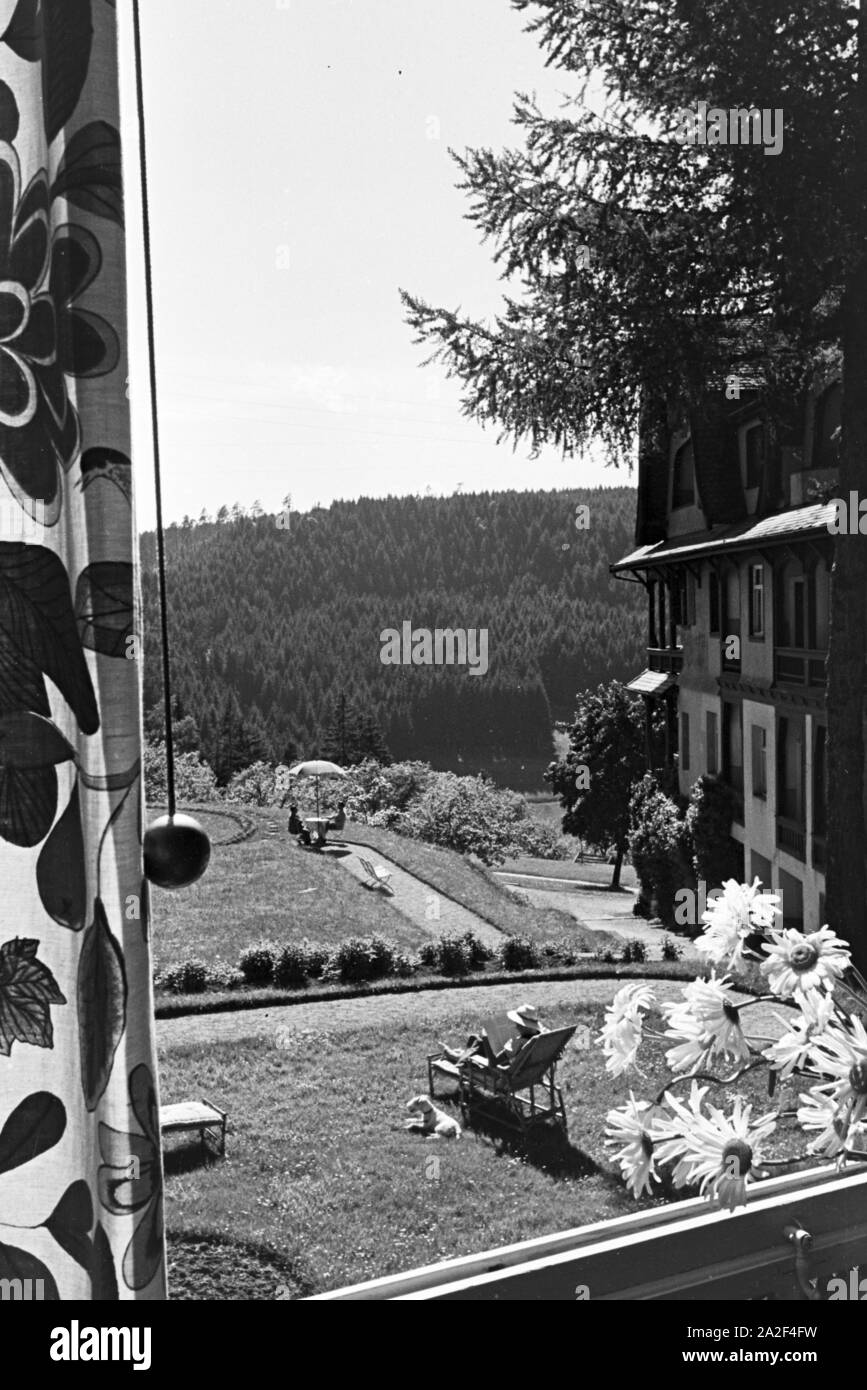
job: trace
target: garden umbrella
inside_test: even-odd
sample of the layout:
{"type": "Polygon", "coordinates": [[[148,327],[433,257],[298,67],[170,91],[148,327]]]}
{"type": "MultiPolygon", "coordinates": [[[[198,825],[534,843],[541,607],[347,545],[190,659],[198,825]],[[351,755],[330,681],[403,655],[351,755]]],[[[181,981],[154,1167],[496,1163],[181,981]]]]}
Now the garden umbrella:
{"type": "Polygon", "coordinates": [[[328,776],[347,777],[346,771],[334,763],[326,760],[309,760],[299,764],[289,770],[289,776],[311,777],[315,780],[317,820],[319,817],[319,783],[321,778],[328,776]]]}

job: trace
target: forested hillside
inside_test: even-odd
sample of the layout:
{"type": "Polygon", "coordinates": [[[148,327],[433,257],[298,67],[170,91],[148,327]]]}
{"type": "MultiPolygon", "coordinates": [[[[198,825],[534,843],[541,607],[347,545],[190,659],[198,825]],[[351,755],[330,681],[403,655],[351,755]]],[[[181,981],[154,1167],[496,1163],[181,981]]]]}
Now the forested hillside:
{"type": "MultiPolygon", "coordinates": [[[[254,754],[282,760],[334,749],[341,708],[366,716],[370,739],[380,730],[392,754],[466,771],[490,765],[495,757],[550,757],[552,720],[571,716],[576,690],[634,674],[644,640],[642,590],[610,578],[607,565],[632,546],[635,493],[626,489],[363,499],[281,519],[222,508],[217,521],[204,517],[167,530],[170,619],[175,680],[181,711],[196,722],[202,754],[224,777],[254,754]],[[463,666],[389,666],[381,664],[381,632],[407,621],[420,628],[488,629],[489,671],[473,678],[463,666]],[[576,507],[587,505],[586,529],[576,529],[576,507]]],[[[153,533],[141,537],[145,623],[145,709],[160,704],[155,544],[153,533]]]]}

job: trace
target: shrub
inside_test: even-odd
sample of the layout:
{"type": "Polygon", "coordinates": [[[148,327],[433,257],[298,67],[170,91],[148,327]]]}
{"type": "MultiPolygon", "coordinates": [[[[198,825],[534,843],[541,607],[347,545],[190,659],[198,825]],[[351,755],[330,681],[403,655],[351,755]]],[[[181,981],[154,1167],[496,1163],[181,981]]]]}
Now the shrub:
{"type": "Polygon", "coordinates": [[[278,769],[271,764],[261,760],[234,774],[225,790],[226,799],[231,802],[262,807],[279,805],[283,788],[278,786],[278,769]]]}
{"type": "Polygon", "coordinates": [[[416,973],[419,967],[419,961],[417,956],[397,950],[393,953],[392,972],[395,976],[403,978],[411,976],[416,973]]]}
{"type": "Polygon", "coordinates": [[[392,972],[396,948],[391,943],[376,935],[365,938],[349,937],[330,953],[322,974],[323,979],[338,980],[344,983],[358,983],[386,976],[392,972]]]}
{"type": "Polygon", "coordinates": [[[419,950],[418,956],[421,965],[428,968],[437,968],[439,963],[439,942],[431,940],[422,944],[419,950]]]}
{"type": "Polygon", "coordinates": [[[447,976],[461,976],[471,972],[472,967],[470,949],[467,943],[466,936],[450,935],[445,935],[438,941],[437,965],[440,972],[447,976]]]}
{"type": "Polygon", "coordinates": [[[668,961],[679,960],[682,954],[682,949],[678,942],[671,935],[665,934],[662,940],[662,959],[668,961]]]}
{"type": "Polygon", "coordinates": [[[494,956],[494,951],[472,931],[467,931],[461,938],[465,944],[471,971],[481,970],[494,956]]]}
{"type": "Polygon", "coordinates": [[[508,971],[517,971],[534,968],[539,965],[539,947],[534,941],[527,937],[517,935],[505,938],[499,950],[500,961],[504,969],[508,971]]]}
{"type": "Polygon", "coordinates": [[[331,954],[329,947],[309,942],[306,937],[302,942],[307,977],[311,979],[320,979],[331,954]]]}
{"type": "Polygon", "coordinates": [[[209,987],[209,966],[201,959],[187,959],[162,973],[158,978],[161,988],[172,993],[202,993],[209,987]]]}
{"type": "Polygon", "coordinates": [[[737,855],[730,832],[735,812],[735,796],[731,788],[717,777],[702,774],[692,787],[686,821],[693,843],[693,862],[698,878],[710,884],[720,884],[731,878],[741,878],[737,855]]]}
{"type": "Polygon", "coordinates": [[[617,957],[611,947],[596,951],[595,956],[601,963],[612,964],[616,963],[617,957]]]}
{"type": "Polygon", "coordinates": [[[303,945],[290,942],[283,946],[276,957],[273,967],[273,983],[277,986],[283,988],[307,984],[307,955],[303,945]]]}
{"type": "Polygon", "coordinates": [[[622,963],[629,963],[633,962],[640,963],[646,961],[647,957],[647,948],[645,943],[639,939],[628,939],[624,945],[622,955],[622,963]]]}
{"type": "MultiPolygon", "coordinates": [[[[205,803],[220,800],[220,790],[217,785],[215,773],[208,763],[204,762],[196,751],[176,754],[175,761],[175,790],[178,803],[205,803]]],[[[164,742],[144,744],[144,769],[146,794],[149,805],[162,805],[167,799],[166,751],[164,742]]]]}
{"type": "Polygon", "coordinates": [[[580,954],[576,945],[569,937],[565,935],[559,938],[545,941],[541,943],[540,950],[542,955],[545,959],[567,965],[572,965],[576,963],[580,954]]]}
{"type": "Polygon", "coordinates": [[[239,960],[239,967],[247,982],[253,985],[271,984],[273,980],[275,962],[281,947],[273,943],[264,941],[255,944],[243,952],[239,960]]]}
{"type": "Polygon", "coordinates": [[[647,774],[635,787],[630,805],[629,851],[644,892],[650,895],[653,910],[665,923],[673,920],[676,890],[692,875],[687,850],[688,832],[675,801],[663,792],[652,774],[647,774]]]}

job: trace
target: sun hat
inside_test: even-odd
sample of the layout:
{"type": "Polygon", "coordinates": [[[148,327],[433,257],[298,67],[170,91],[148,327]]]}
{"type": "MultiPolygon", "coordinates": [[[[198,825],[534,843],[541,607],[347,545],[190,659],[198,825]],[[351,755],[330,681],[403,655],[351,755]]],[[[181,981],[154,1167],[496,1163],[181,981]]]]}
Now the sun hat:
{"type": "Polygon", "coordinates": [[[507,1016],[510,1021],[521,1027],[528,1028],[536,1032],[541,1030],[537,1009],[530,1004],[525,1003],[519,1006],[514,1010],[508,1012],[507,1016]]]}

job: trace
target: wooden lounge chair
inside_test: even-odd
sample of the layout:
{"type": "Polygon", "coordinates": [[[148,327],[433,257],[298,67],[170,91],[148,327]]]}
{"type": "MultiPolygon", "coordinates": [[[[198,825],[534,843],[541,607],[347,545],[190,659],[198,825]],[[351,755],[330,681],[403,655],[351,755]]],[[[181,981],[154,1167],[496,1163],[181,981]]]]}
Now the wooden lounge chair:
{"type": "Polygon", "coordinates": [[[369,860],[359,855],[359,860],[367,876],[365,886],[371,888],[378,888],[392,895],[394,891],[391,887],[389,881],[392,876],[391,871],[387,870],[380,865],[375,865],[369,860]]]}
{"type": "Polygon", "coordinates": [[[578,1026],[572,1026],[538,1034],[527,1041],[508,1065],[498,1065],[477,1054],[459,1063],[458,1078],[461,1108],[466,1120],[471,1109],[488,1112],[495,1118],[524,1132],[535,1123],[552,1122],[566,1131],[567,1121],[561,1090],[556,1084],[556,1066],[578,1026]]]}
{"type": "MultiPolygon", "coordinates": [[[[506,1012],[501,1012],[484,1019],[479,1030],[482,1040],[482,1045],[478,1055],[493,1066],[509,1040],[519,1039],[520,1034],[519,1030],[506,1012]]],[[[460,1079],[460,1067],[457,1061],[448,1053],[460,1055],[464,1049],[458,1048],[427,1055],[429,1089],[429,1093],[433,1098],[435,1075],[445,1076],[458,1083],[460,1079]]]]}

